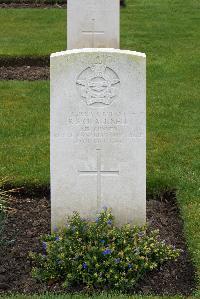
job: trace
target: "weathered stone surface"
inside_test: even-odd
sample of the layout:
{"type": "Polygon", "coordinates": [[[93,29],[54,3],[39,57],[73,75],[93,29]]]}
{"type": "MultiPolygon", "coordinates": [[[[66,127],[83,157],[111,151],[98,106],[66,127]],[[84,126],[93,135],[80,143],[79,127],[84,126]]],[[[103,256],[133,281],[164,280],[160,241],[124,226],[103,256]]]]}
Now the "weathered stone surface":
{"type": "Polygon", "coordinates": [[[104,207],[111,207],[119,224],[130,222],[137,224],[144,224],[146,216],[146,136],[145,91],[146,87],[145,78],[146,72],[145,68],[146,64],[145,54],[135,52],[110,49],[82,49],[51,54],[51,194],[52,226],[65,224],[67,215],[78,210],[83,217],[94,217],[95,213],[104,207]]]}
{"type": "Polygon", "coordinates": [[[119,21],[120,5],[119,0],[68,0],[67,13],[68,17],[67,18],[68,22],[67,29],[67,49],[92,48],[119,48],[119,21]]]}

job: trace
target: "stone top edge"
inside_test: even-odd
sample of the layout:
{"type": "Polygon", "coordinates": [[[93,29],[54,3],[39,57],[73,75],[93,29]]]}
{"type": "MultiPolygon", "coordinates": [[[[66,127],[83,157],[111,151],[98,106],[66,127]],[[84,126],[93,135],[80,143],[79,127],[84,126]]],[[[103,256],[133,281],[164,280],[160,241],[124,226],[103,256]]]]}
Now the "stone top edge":
{"type": "Polygon", "coordinates": [[[63,51],[58,52],[54,53],[51,54],[50,57],[58,57],[63,56],[67,54],[71,54],[88,53],[92,53],[90,52],[97,53],[117,53],[133,55],[135,56],[142,57],[146,58],[146,54],[144,53],[133,51],[127,50],[123,50],[111,48],[84,48],[80,49],[75,49],[63,51]]]}

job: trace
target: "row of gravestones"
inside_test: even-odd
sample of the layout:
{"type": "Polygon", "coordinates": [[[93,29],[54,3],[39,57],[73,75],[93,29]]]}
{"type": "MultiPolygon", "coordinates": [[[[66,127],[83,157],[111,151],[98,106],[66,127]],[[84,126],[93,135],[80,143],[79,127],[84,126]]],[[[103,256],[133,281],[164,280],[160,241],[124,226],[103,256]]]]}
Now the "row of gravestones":
{"type": "Polygon", "coordinates": [[[51,199],[52,227],[65,224],[66,216],[77,210],[84,217],[93,218],[97,211],[101,210],[104,206],[111,207],[118,224],[133,222],[137,224],[144,224],[146,217],[146,83],[146,59],[145,54],[126,50],[119,50],[119,10],[120,5],[119,0],[68,0],[68,51],[51,54],[51,199]]]}

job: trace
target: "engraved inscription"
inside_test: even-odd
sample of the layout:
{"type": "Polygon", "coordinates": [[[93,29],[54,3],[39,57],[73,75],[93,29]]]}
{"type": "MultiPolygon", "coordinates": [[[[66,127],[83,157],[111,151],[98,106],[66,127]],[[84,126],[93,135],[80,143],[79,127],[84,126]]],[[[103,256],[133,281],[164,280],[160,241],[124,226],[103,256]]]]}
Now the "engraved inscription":
{"type": "Polygon", "coordinates": [[[79,92],[81,97],[87,105],[91,105],[97,107],[103,107],[112,103],[114,99],[118,94],[120,81],[118,76],[112,69],[101,63],[97,63],[82,71],[78,77],[76,83],[79,92]]]}
{"type": "Polygon", "coordinates": [[[94,144],[117,143],[122,143],[131,142],[136,139],[145,137],[145,128],[144,123],[145,113],[141,112],[137,113],[121,111],[105,111],[99,110],[97,111],[84,111],[72,112],[67,115],[65,121],[65,125],[62,131],[59,131],[59,134],[56,134],[56,137],[71,138],[71,142],[78,144],[94,144]]]}
{"type": "Polygon", "coordinates": [[[101,176],[105,174],[112,175],[119,175],[119,170],[102,170],[101,167],[101,149],[97,149],[97,169],[95,170],[78,170],[79,174],[86,175],[96,175],[97,177],[97,209],[99,209],[101,205],[101,176]]]}

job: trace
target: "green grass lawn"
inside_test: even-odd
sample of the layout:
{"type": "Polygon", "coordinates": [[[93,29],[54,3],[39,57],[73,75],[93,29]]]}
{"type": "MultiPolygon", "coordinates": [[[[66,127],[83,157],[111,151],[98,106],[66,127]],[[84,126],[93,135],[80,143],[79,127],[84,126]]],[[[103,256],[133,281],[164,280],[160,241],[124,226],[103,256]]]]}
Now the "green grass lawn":
{"type": "MultiPolygon", "coordinates": [[[[167,65],[166,59],[174,55],[174,60],[178,59],[181,64],[180,53],[185,55],[185,63],[188,59],[193,59],[193,54],[196,54],[200,46],[200,26],[199,9],[200,7],[199,0],[188,0],[184,1],[178,0],[141,0],[128,0],[126,8],[121,9],[121,48],[131,49],[145,52],[148,56],[148,59],[153,59],[158,55],[163,56],[167,65]]],[[[66,49],[66,9],[0,9],[1,28],[0,33],[0,56],[41,56],[48,55],[53,52],[61,51],[66,49]]],[[[158,65],[159,70],[162,65],[158,65]]]]}
{"type": "Polygon", "coordinates": [[[47,81],[24,82],[10,81],[0,81],[0,97],[1,107],[0,114],[1,140],[0,144],[1,160],[1,171],[0,175],[13,185],[22,187],[29,185],[41,186],[49,184],[49,82],[47,81]]]}
{"type": "MultiPolygon", "coordinates": [[[[200,33],[198,21],[198,7],[200,7],[198,0],[153,0],[128,0],[127,8],[121,10],[121,47],[147,53],[147,176],[147,189],[149,193],[157,193],[161,190],[169,188],[177,189],[177,196],[185,223],[185,231],[189,247],[198,272],[200,278],[200,235],[199,226],[200,204],[200,161],[199,157],[200,139],[200,103],[198,90],[200,61],[199,57],[200,41],[200,33]]],[[[0,125],[1,129],[0,140],[1,164],[0,177],[7,177],[7,182],[15,186],[49,186],[49,82],[10,82],[0,81],[0,125]]],[[[63,50],[66,44],[65,33],[66,14],[65,10],[54,9],[48,10],[31,10],[27,9],[15,10],[0,10],[1,29],[0,34],[0,56],[33,55],[47,55],[51,52],[63,50]]]]}
{"type": "Polygon", "coordinates": [[[66,49],[66,9],[0,9],[1,30],[0,31],[0,57],[27,56],[46,56],[53,52],[61,51],[66,49]]]}

